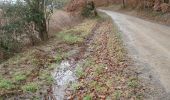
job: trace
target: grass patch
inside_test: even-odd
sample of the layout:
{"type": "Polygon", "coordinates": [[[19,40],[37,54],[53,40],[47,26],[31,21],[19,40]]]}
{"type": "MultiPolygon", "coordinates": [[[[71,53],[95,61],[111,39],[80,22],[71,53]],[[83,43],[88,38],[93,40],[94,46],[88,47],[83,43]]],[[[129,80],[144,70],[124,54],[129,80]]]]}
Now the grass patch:
{"type": "Polygon", "coordinates": [[[66,33],[62,32],[59,34],[59,38],[60,38],[65,42],[68,44],[74,44],[83,42],[83,38],[80,37],[76,35],[70,33],[66,33]]]}
{"type": "Polygon", "coordinates": [[[55,58],[56,63],[61,63],[61,62],[63,59],[63,55],[60,53],[58,53],[55,58]]]}
{"type": "Polygon", "coordinates": [[[93,88],[97,85],[97,81],[91,80],[93,81],[89,82],[88,86],[89,84],[89,88],[93,88]]]}
{"type": "Polygon", "coordinates": [[[107,88],[105,86],[101,86],[103,85],[99,83],[95,86],[95,91],[96,89],[97,93],[107,92],[107,88]]]}
{"type": "Polygon", "coordinates": [[[96,65],[95,69],[96,68],[95,72],[97,72],[95,73],[99,75],[100,74],[104,71],[105,65],[103,64],[98,64],[100,65],[96,65]]]}
{"type": "Polygon", "coordinates": [[[74,53],[70,52],[65,52],[59,51],[56,56],[55,59],[56,63],[58,64],[62,62],[62,60],[63,60],[69,57],[73,54],[75,53],[73,52],[74,53]]]}
{"type": "Polygon", "coordinates": [[[37,83],[27,83],[26,85],[22,86],[22,90],[25,92],[30,92],[35,93],[39,88],[39,87],[37,83]]]}
{"type": "Polygon", "coordinates": [[[71,44],[77,44],[82,43],[87,36],[89,36],[89,33],[90,35],[92,29],[96,24],[97,20],[85,20],[83,23],[76,26],[75,27],[68,30],[65,30],[61,32],[58,34],[57,33],[58,38],[65,42],[65,43],[73,45],[71,44]]]}
{"type": "Polygon", "coordinates": [[[120,90],[116,90],[113,96],[115,100],[120,100],[122,93],[120,90]]]}
{"type": "Polygon", "coordinates": [[[84,64],[83,67],[86,67],[84,68],[91,66],[91,65],[95,65],[94,61],[93,60],[89,58],[90,59],[86,59],[84,64]]]}
{"type": "Polygon", "coordinates": [[[11,89],[15,86],[13,84],[10,80],[2,79],[1,77],[0,82],[0,89],[10,90],[11,89]]]}
{"type": "Polygon", "coordinates": [[[83,99],[84,100],[92,100],[92,97],[90,95],[86,95],[83,99]]]}
{"type": "Polygon", "coordinates": [[[75,91],[76,90],[83,86],[83,84],[78,82],[76,82],[71,85],[71,89],[75,91]]]}
{"type": "Polygon", "coordinates": [[[128,87],[133,88],[137,88],[138,86],[138,82],[136,78],[131,78],[128,82],[128,87]]]}
{"type": "Polygon", "coordinates": [[[26,80],[27,77],[26,76],[24,73],[15,73],[14,78],[15,81],[18,82],[26,80]]]}
{"type": "Polygon", "coordinates": [[[84,75],[85,77],[85,72],[84,72],[82,67],[78,66],[77,66],[76,70],[75,73],[76,71],[76,76],[79,78],[83,77],[84,75]]]}
{"type": "Polygon", "coordinates": [[[40,75],[40,79],[45,81],[46,84],[51,85],[54,81],[53,77],[51,76],[50,72],[46,71],[42,71],[40,75]]]}

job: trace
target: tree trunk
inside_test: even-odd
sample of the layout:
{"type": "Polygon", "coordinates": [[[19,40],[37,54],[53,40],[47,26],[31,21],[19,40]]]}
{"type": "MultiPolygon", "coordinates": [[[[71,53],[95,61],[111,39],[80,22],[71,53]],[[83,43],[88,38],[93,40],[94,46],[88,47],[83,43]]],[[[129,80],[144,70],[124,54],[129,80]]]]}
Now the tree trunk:
{"type": "Polygon", "coordinates": [[[40,24],[39,29],[40,29],[39,33],[39,37],[40,37],[42,41],[44,41],[48,40],[48,35],[46,21],[44,17],[43,20],[40,24]]]}
{"type": "Polygon", "coordinates": [[[48,31],[47,22],[46,18],[47,19],[46,4],[45,5],[46,1],[47,0],[23,0],[27,2],[30,8],[30,10],[32,14],[31,16],[33,16],[32,22],[34,22],[36,28],[36,32],[37,30],[39,34],[38,34],[40,39],[43,41],[49,40],[48,39],[48,31]]]}

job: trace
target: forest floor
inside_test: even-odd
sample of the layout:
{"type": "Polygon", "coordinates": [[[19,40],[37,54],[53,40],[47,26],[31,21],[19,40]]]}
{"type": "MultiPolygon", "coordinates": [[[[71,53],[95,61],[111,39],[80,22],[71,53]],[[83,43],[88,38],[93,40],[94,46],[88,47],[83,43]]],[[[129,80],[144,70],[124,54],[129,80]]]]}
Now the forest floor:
{"type": "Polygon", "coordinates": [[[134,100],[141,99],[145,98],[145,93],[149,93],[149,88],[147,88],[141,84],[142,82],[138,79],[138,75],[135,70],[128,66],[133,66],[133,62],[128,58],[126,50],[124,47],[122,39],[120,33],[115,24],[113,24],[111,18],[104,14],[101,14],[101,17],[90,19],[86,19],[79,24],[69,29],[65,29],[60,32],[55,33],[53,37],[46,43],[34,47],[22,53],[16,55],[0,65],[0,99],[4,100],[15,99],[23,100],[28,99],[39,100],[43,99],[48,100],[58,100],[66,99],[71,100],[75,99],[84,100],[121,100],[119,99],[129,100],[127,99],[134,100]]]}

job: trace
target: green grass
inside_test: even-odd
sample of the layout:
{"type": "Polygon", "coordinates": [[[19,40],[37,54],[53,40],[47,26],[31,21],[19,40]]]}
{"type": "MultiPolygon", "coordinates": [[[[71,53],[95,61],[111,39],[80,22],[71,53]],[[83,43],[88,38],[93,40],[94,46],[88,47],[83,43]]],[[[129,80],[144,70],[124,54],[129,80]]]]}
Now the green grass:
{"type": "Polygon", "coordinates": [[[76,83],[71,84],[71,88],[72,90],[76,90],[80,88],[82,85],[83,87],[83,84],[78,82],[74,82],[76,83]]]}
{"type": "Polygon", "coordinates": [[[105,65],[104,64],[100,64],[96,66],[96,72],[95,70],[96,74],[98,74],[98,75],[102,73],[105,67],[105,65]]]}
{"type": "Polygon", "coordinates": [[[0,82],[0,89],[7,89],[8,90],[13,88],[14,87],[13,83],[9,80],[3,79],[1,77],[0,82]]]}
{"type": "Polygon", "coordinates": [[[76,35],[69,33],[68,33],[63,32],[59,33],[59,38],[63,40],[65,42],[69,44],[74,44],[83,42],[84,39],[77,35],[76,35]]]}
{"type": "Polygon", "coordinates": [[[115,100],[120,100],[122,94],[120,90],[116,90],[114,94],[115,95],[113,95],[115,100]]]}
{"type": "Polygon", "coordinates": [[[101,85],[103,84],[98,83],[95,87],[95,89],[97,92],[98,93],[106,92],[107,91],[107,87],[103,86],[101,85]]]}
{"type": "Polygon", "coordinates": [[[131,78],[128,82],[128,87],[135,88],[139,87],[138,86],[138,82],[136,78],[131,78]]]}
{"type": "Polygon", "coordinates": [[[76,71],[76,76],[79,78],[83,77],[85,74],[83,70],[84,69],[79,66],[77,66],[76,71]]]}
{"type": "Polygon", "coordinates": [[[89,58],[90,59],[86,59],[83,67],[86,67],[84,68],[89,67],[96,64],[94,62],[93,60],[89,58]]]}
{"type": "Polygon", "coordinates": [[[55,58],[56,62],[57,63],[61,63],[61,62],[63,58],[62,54],[60,53],[58,53],[55,58]]]}
{"type": "Polygon", "coordinates": [[[14,75],[14,79],[17,83],[18,82],[26,80],[26,75],[25,75],[22,73],[17,73],[14,75]]]}
{"type": "Polygon", "coordinates": [[[97,81],[91,80],[93,81],[89,82],[88,86],[89,84],[89,88],[93,88],[97,85],[97,81]]]}
{"type": "Polygon", "coordinates": [[[77,36],[69,34],[68,34],[66,35],[65,35],[63,39],[64,39],[65,42],[72,44],[78,43],[83,41],[83,39],[77,36]]]}
{"type": "Polygon", "coordinates": [[[84,100],[92,100],[92,97],[90,95],[86,95],[83,99],[84,100]]]}
{"type": "Polygon", "coordinates": [[[22,90],[25,92],[30,92],[35,93],[39,88],[39,87],[37,83],[27,83],[26,85],[22,86],[22,90]]]}
{"type": "Polygon", "coordinates": [[[59,51],[61,52],[58,52],[55,58],[56,63],[58,64],[62,62],[62,60],[66,59],[67,58],[73,54],[69,52],[65,52],[59,51]]]}
{"type": "Polygon", "coordinates": [[[40,77],[40,79],[45,81],[46,84],[51,85],[54,81],[53,77],[51,76],[50,72],[46,71],[42,71],[44,72],[41,72],[40,77]]]}

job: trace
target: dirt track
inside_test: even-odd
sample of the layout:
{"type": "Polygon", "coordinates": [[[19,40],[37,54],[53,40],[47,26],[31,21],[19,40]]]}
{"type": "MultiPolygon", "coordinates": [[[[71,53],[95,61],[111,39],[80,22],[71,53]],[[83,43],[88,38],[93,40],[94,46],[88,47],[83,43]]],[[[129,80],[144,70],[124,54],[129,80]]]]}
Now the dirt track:
{"type": "Polygon", "coordinates": [[[133,58],[139,61],[144,64],[142,66],[148,67],[148,69],[151,69],[150,72],[149,71],[149,70],[144,73],[148,73],[153,72],[151,73],[153,74],[148,75],[150,78],[155,77],[155,78],[163,87],[166,91],[168,93],[170,93],[170,27],[162,25],[149,22],[135,17],[122,14],[115,12],[110,11],[106,11],[102,10],[104,12],[108,14],[114,21],[117,24],[121,31],[122,31],[125,43],[127,46],[129,50],[129,52],[132,57],[133,58]]]}

